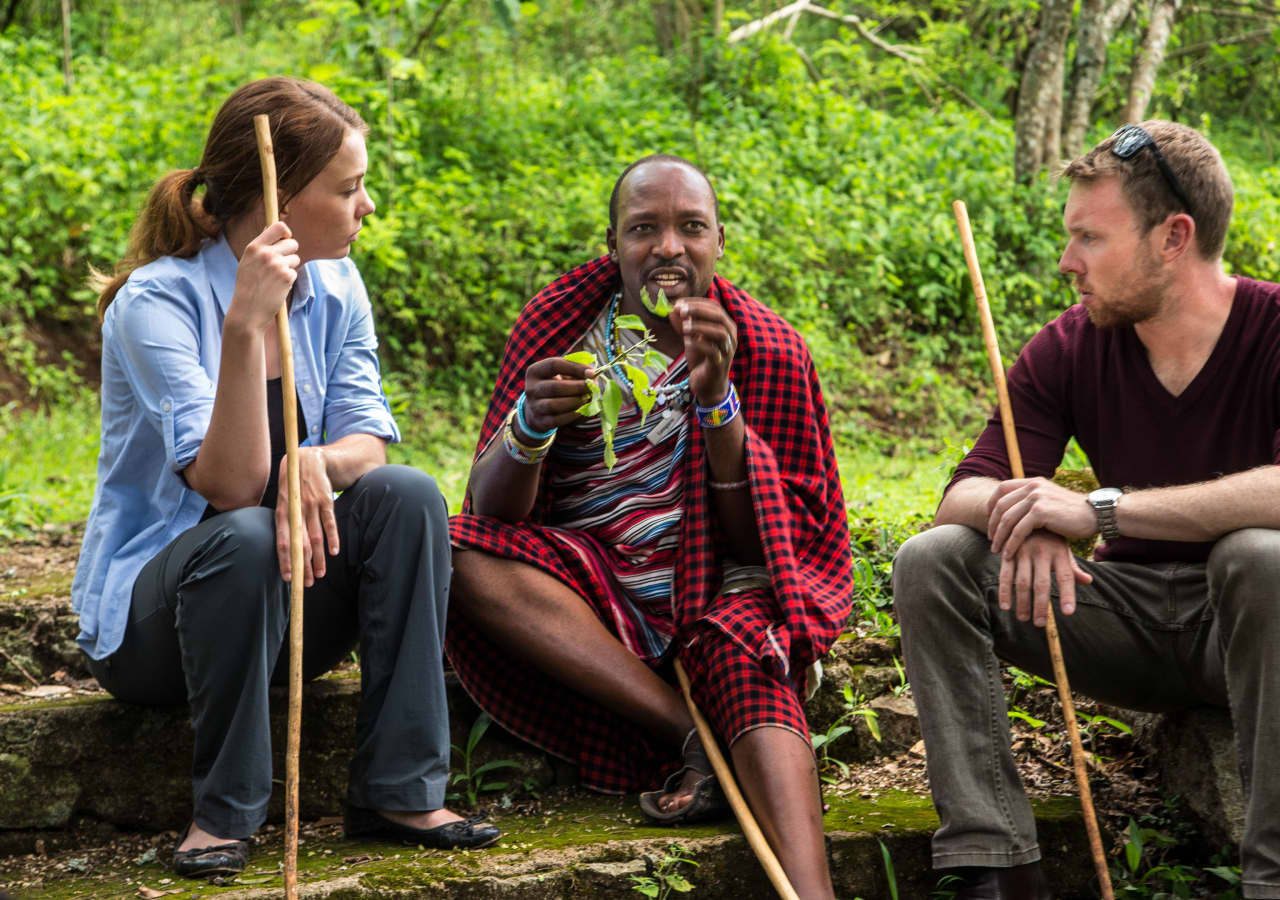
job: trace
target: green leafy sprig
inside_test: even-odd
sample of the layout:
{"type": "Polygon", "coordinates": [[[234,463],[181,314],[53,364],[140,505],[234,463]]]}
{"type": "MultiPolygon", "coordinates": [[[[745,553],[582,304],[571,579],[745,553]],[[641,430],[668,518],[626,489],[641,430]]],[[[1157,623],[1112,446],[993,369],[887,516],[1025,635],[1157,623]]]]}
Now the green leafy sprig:
{"type": "Polygon", "coordinates": [[[665,294],[665,292],[660,287],[655,298],[651,298],[647,290],[641,288],[640,294],[641,300],[645,307],[653,314],[664,318],[669,315],[673,308],[665,294]]]}
{"type": "Polygon", "coordinates": [[[593,352],[584,350],[569,354],[564,359],[592,368],[594,375],[587,380],[589,399],[576,411],[583,416],[600,415],[605,467],[611,471],[618,459],[614,450],[614,439],[623,399],[623,386],[607,374],[616,366],[622,366],[630,383],[630,392],[641,413],[642,425],[657,400],[657,392],[652,388],[649,376],[640,365],[652,366],[662,362],[662,356],[651,346],[656,339],[637,315],[623,315],[616,318],[614,325],[618,346],[622,347],[622,331],[636,331],[644,333],[641,339],[601,364],[593,352]]]}

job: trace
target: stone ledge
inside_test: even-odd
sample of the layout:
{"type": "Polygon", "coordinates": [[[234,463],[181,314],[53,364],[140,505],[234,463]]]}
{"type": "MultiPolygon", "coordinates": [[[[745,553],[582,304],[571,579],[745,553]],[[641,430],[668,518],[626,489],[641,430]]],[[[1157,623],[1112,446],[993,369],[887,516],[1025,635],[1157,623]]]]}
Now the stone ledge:
{"type": "MultiPolygon", "coordinates": [[[[557,789],[546,793],[535,812],[494,817],[504,830],[504,840],[495,848],[468,853],[446,853],[341,841],[334,827],[301,845],[299,893],[304,897],[349,900],[380,898],[499,898],[521,900],[636,897],[632,876],[651,875],[672,841],[680,843],[699,865],[684,871],[700,897],[745,900],[774,896],[743,838],[732,824],[660,830],[641,821],[632,798],[613,798],[557,789]]],[[[901,898],[926,898],[937,879],[928,865],[929,836],[938,823],[927,797],[888,793],[873,802],[834,796],[826,821],[829,849],[838,897],[884,898],[890,896],[880,849],[881,840],[892,854],[901,898]]],[[[1059,898],[1089,897],[1091,877],[1083,826],[1073,802],[1057,800],[1036,805],[1037,820],[1048,871],[1059,898]]],[[[84,874],[23,886],[23,898],[138,897],[141,885],[167,890],[193,887],[185,882],[160,882],[171,877],[157,861],[140,866],[125,860],[84,874]]],[[[256,848],[241,884],[193,888],[180,895],[254,899],[280,896],[280,839],[278,830],[256,848]]]]}
{"type": "Polygon", "coordinates": [[[1168,714],[1141,714],[1135,718],[1135,734],[1157,766],[1162,785],[1167,793],[1181,797],[1198,821],[1207,837],[1216,845],[1239,845],[1243,830],[1245,803],[1239,771],[1234,732],[1229,712],[1223,709],[1205,708],[1168,714]]]}
{"type": "MultiPolygon", "coordinates": [[[[76,830],[83,830],[90,839],[105,826],[159,830],[180,827],[190,814],[190,765],[192,742],[186,707],[152,708],[126,705],[103,695],[0,708],[0,855],[29,852],[40,839],[50,848],[77,843],[76,830]]],[[[337,674],[307,685],[304,694],[300,805],[304,818],[340,815],[345,797],[347,765],[354,742],[354,725],[359,698],[359,679],[337,674]]],[[[519,762],[517,783],[526,778],[534,788],[551,784],[555,776],[543,755],[494,728],[488,732],[476,751],[474,766],[498,757],[519,762]]],[[[461,687],[452,681],[448,692],[454,743],[463,743],[478,712],[461,687]]],[[[273,691],[272,724],[275,772],[282,778],[286,704],[283,695],[273,691]]],[[[271,822],[283,819],[282,793],[275,792],[269,814],[271,822]]]]}

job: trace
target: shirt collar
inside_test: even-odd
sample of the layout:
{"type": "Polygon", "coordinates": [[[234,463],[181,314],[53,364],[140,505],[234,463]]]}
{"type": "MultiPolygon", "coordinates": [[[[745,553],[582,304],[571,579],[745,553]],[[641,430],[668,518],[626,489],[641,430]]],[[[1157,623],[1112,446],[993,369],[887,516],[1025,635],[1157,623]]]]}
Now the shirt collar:
{"type": "MultiPolygon", "coordinates": [[[[224,234],[220,234],[206,249],[206,265],[211,287],[220,309],[225,317],[233,298],[238,262],[224,234]]],[[[292,300],[291,311],[304,309],[315,296],[315,289],[309,265],[304,263],[300,268],[291,293],[292,300]]]]}

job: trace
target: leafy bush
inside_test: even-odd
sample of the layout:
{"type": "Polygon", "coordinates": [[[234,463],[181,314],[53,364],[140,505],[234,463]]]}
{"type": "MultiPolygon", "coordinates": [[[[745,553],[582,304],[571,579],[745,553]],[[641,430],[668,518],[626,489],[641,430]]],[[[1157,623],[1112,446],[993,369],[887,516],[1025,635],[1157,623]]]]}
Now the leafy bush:
{"type": "MultiPolygon", "coordinates": [[[[1072,297],[1056,270],[1063,190],[1047,178],[1025,188],[1012,183],[1012,123],[944,94],[924,103],[900,67],[870,65],[865,47],[828,41],[822,57],[847,78],[862,73],[861,91],[837,80],[814,84],[793,48],[766,35],[746,46],[711,45],[696,58],[655,56],[646,34],[610,45],[624,29],[594,20],[588,4],[565,0],[519,5],[520,22],[480,4],[455,6],[434,26],[435,5],[316,0],[260,10],[248,3],[237,36],[225,3],[190,3],[168,14],[160,41],[140,41],[135,16],[160,14],[152,0],[130,11],[91,8],[75,20],[75,87],[65,93],[50,31],[2,37],[0,195],[0,346],[7,367],[49,399],[66,387],[39,372],[68,348],[89,359],[96,332],[86,269],[114,263],[148,187],[169,168],[194,165],[215,106],[239,83],[279,70],[320,78],[361,111],[370,124],[371,186],[379,207],[355,252],[378,309],[387,365],[412,379],[446,383],[471,396],[487,393],[510,324],[523,301],[556,274],[603,250],[607,199],[614,177],[629,160],[659,149],[688,155],[709,170],[720,194],[729,240],[722,271],[785,314],[810,338],[835,408],[882,419],[908,395],[905,427],[937,432],[972,414],[971,405],[947,394],[937,370],[984,371],[950,201],[967,199],[1007,356],[1072,297]],[[21,343],[40,329],[60,337],[45,348],[21,343]]],[[[1265,276],[1280,273],[1273,236],[1280,221],[1280,176],[1273,168],[1253,174],[1235,164],[1240,210],[1228,247],[1232,267],[1265,276]]],[[[962,47],[951,22],[919,32],[938,57],[962,47]]],[[[951,61],[945,72],[976,79],[992,65],[951,61]]],[[[606,6],[632,16],[643,6],[614,1],[606,6]]],[[[992,85],[983,102],[994,103],[1009,86],[992,85]]]]}

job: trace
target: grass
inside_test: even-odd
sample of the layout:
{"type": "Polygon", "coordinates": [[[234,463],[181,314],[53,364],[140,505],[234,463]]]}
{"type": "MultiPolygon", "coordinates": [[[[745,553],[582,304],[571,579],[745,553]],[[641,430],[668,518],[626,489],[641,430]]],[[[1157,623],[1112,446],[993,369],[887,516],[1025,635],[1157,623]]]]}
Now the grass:
{"type": "MultiPolygon", "coordinates": [[[[96,397],[86,391],[64,405],[28,412],[12,406],[0,407],[0,538],[20,537],[46,524],[65,525],[86,520],[93,497],[98,449],[98,407],[96,397]]],[[[953,445],[913,439],[898,444],[843,442],[837,449],[847,509],[856,532],[860,523],[897,524],[931,516],[959,452],[953,445]]],[[[408,393],[398,390],[393,382],[390,393],[404,441],[389,448],[388,461],[414,466],[435,476],[453,512],[459,511],[484,408],[481,400],[445,396],[441,391],[408,393]]],[[[845,436],[855,430],[836,428],[834,433],[845,436]]]]}
{"type": "Polygon", "coordinates": [[[35,412],[21,411],[11,405],[0,407],[0,538],[18,537],[45,524],[62,525],[83,521],[87,515],[94,488],[98,447],[97,400],[91,395],[83,392],[67,404],[35,412]]]}

